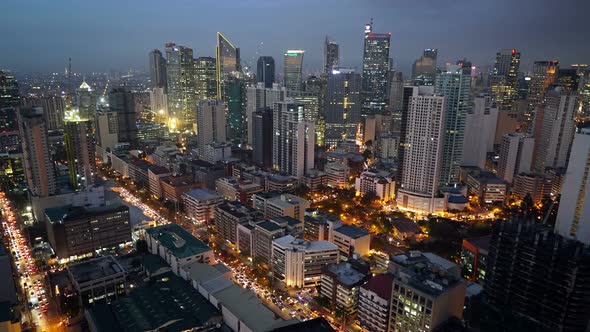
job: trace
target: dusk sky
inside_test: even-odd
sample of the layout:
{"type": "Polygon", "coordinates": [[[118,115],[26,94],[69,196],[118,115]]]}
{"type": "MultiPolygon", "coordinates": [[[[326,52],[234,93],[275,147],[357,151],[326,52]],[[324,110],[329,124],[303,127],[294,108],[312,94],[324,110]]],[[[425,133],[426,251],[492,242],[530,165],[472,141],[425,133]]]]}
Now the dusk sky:
{"type": "Polygon", "coordinates": [[[0,67],[18,71],[63,71],[68,57],[72,58],[74,72],[81,72],[136,69],[146,71],[149,51],[154,48],[162,49],[166,40],[193,47],[196,56],[215,56],[215,31],[220,31],[235,45],[241,48],[243,63],[253,65],[258,55],[271,55],[282,69],[282,54],[287,49],[306,49],[304,64],[306,72],[321,68],[324,37],[328,35],[340,44],[342,65],[359,68],[361,62],[364,24],[374,18],[374,32],[392,32],[391,54],[397,67],[406,73],[423,48],[439,48],[439,66],[448,61],[466,57],[478,65],[492,64],[498,48],[516,48],[521,51],[523,68],[528,69],[534,60],[557,59],[564,65],[590,62],[589,24],[590,0],[425,0],[421,1],[399,0],[169,0],[104,0],[100,1],[78,0],[2,0],[0,67]]]}

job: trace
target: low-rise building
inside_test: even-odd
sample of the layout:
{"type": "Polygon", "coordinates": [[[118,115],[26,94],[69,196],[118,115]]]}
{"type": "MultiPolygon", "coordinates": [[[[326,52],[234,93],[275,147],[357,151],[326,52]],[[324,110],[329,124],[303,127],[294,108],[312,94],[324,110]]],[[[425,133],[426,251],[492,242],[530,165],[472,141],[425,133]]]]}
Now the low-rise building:
{"type": "Polygon", "coordinates": [[[179,275],[181,267],[191,263],[196,262],[211,264],[215,262],[213,250],[207,245],[176,224],[167,224],[145,230],[147,243],[149,252],[160,256],[171,266],[173,273],[179,275]]]}
{"type": "Polygon", "coordinates": [[[341,257],[351,257],[353,253],[357,253],[361,256],[369,256],[371,237],[369,232],[364,229],[351,225],[345,225],[334,229],[332,243],[336,244],[339,248],[341,257]]]}
{"type": "Polygon", "coordinates": [[[127,285],[126,281],[127,273],[124,269],[113,256],[104,256],[72,264],[67,267],[68,275],[73,288],[77,292],[81,306],[85,307],[94,305],[101,302],[109,302],[127,293],[127,285]]]}
{"type": "Polygon", "coordinates": [[[507,184],[491,172],[485,171],[478,171],[476,172],[471,172],[467,175],[466,184],[468,189],[468,193],[477,197],[481,205],[482,204],[502,203],[506,200],[507,194],[507,184]]]}
{"type": "Polygon", "coordinates": [[[343,262],[338,264],[330,264],[324,267],[320,287],[320,295],[330,300],[334,307],[340,309],[349,317],[354,314],[357,310],[360,286],[366,282],[369,276],[356,270],[348,263],[343,262]]]}
{"type": "Polygon", "coordinates": [[[422,233],[421,229],[414,220],[406,218],[397,218],[390,221],[393,229],[393,236],[396,240],[401,241],[408,239],[414,239],[417,235],[422,233]]]}
{"type": "Polygon", "coordinates": [[[388,172],[376,171],[366,171],[356,178],[355,185],[355,190],[361,194],[374,193],[379,198],[384,201],[389,201],[395,199],[395,182],[392,175],[388,172]]]}
{"type": "Polygon", "coordinates": [[[273,246],[271,260],[272,270],[275,277],[289,287],[313,287],[318,286],[321,280],[322,270],[325,265],[338,263],[339,257],[339,251],[337,246],[327,241],[315,241],[309,242],[287,235],[273,241],[273,246]]]}
{"type": "Polygon", "coordinates": [[[338,162],[328,162],[324,167],[324,171],[327,176],[327,185],[336,188],[342,188],[347,187],[348,181],[348,177],[350,172],[350,168],[346,164],[338,162]]]}
{"type": "Polygon", "coordinates": [[[303,233],[303,225],[299,220],[289,217],[279,217],[264,221],[255,225],[253,243],[253,256],[263,259],[265,262],[270,263],[272,251],[272,242],[273,240],[286,235],[291,235],[294,237],[301,237],[303,233]]]}
{"type": "Polygon", "coordinates": [[[214,218],[215,207],[223,202],[223,197],[216,192],[209,189],[200,188],[198,189],[193,189],[184,193],[182,196],[187,216],[198,222],[204,222],[209,223],[210,220],[214,218]]]}
{"type": "Polygon", "coordinates": [[[287,175],[281,175],[274,174],[265,176],[264,182],[265,186],[265,192],[288,192],[293,190],[297,187],[299,182],[297,178],[293,176],[287,175]]]}
{"type": "Polygon", "coordinates": [[[305,186],[312,192],[317,191],[318,187],[327,185],[327,174],[323,172],[313,169],[315,170],[310,170],[307,174],[303,176],[302,181],[305,186]]]}
{"type": "Polygon", "coordinates": [[[171,175],[171,172],[167,168],[160,166],[153,166],[148,169],[148,177],[150,193],[158,199],[162,197],[162,192],[161,179],[171,175]]]}
{"type": "Polygon", "coordinates": [[[246,225],[246,224],[259,222],[263,220],[261,213],[259,211],[237,202],[225,202],[218,205],[215,209],[214,227],[217,232],[217,237],[219,241],[223,241],[236,246],[238,242],[238,225],[246,225]]]}
{"type": "Polygon", "coordinates": [[[217,192],[221,195],[227,200],[232,201],[237,201],[245,205],[252,206],[253,195],[263,192],[263,187],[259,184],[255,183],[250,180],[238,180],[237,178],[229,177],[224,177],[216,180],[215,184],[217,192]]]}
{"type": "Polygon", "coordinates": [[[188,191],[192,189],[201,187],[201,184],[194,182],[192,175],[171,175],[166,177],[161,178],[160,182],[162,193],[163,198],[169,200],[173,202],[179,202],[183,194],[188,191]]]}
{"type": "Polygon", "coordinates": [[[368,280],[369,281],[360,287],[359,295],[357,319],[361,328],[371,331],[378,332],[388,332],[389,330],[391,297],[393,284],[393,275],[389,274],[380,274],[368,280]]]}
{"type": "Polygon", "coordinates": [[[304,234],[303,238],[307,241],[320,241],[325,240],[333,243],[333,230],[342,226],[342,221],[338,216],[325,212],[321,212],[317,209],[306,209],[304,219],[304,234]]]}
{"type": "Polygon", "coordinates": [[[487,259],[490,245],[491,236],[486,236],[477,238],[463,239],[462,243],[461,260],[463,270],[463,274],[468,280],[475,281],[482,284],[485,280],[487,259]]]}
{"type": "Polygon", "coordinates": [[[109,249],[131,241],[131,230],[129,208],[124,205],[109,206],[90,208],[69,205],[45,209],[46,227],[49,241],[59,259],[67,259],[73,256],[93,255],[96,250],[109,249]]]}
{"type": "Polygon", "coordinates": [[[264,218],[272,218],[284,216],[288,216],[299,220],[303,222],[305,214],[305,210],[310,207],[310,202],[304,199],[294,195],[286,193],[279,194],[279,193],[274,192],[272,193],[261,193],[253,196],[253,207],[263,212],[264,218]]]}
{"type": "Polygon", "coordinates": [[[233,146],[229,143],[225,143],[215,142],[210,144],[205,145],[204,152],[205,152],[204,159],[206,161],[213,164],[222,161],[229,159],[232,155],[231,147],[233,146]]]}
{"type": "Polygon", "coordinates": [[[149,183],[148,170],[151,165],[150,163],[144,160],[138,159],[134,159],[128,163],[129,172],[129,176],[131,180],[135,181],[139,185],[148,185],[149,183]]]}

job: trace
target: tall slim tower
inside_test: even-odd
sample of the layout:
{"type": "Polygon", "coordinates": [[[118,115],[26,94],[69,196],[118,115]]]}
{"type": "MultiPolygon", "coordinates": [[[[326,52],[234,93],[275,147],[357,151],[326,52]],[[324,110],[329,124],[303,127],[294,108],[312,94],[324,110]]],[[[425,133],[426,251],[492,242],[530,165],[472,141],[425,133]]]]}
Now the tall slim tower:
{"type": "Polygon", "coordinates": [[[219,32],[217,32],[217,41],[216,54],[217,62],[216,66],[217,76],[217,98],[223,100],[225,95],[225,84],[228,79],[233,76],[239,76],[239,71],[241,70],[240,59],[240,49],[235,47],[228,39],[219,32]]]}
{"type": "Polygon", "coordinates": [[[151,83],[151,88],[164,88],[164,91],[166,91],[167,84],[166,71],[166,60],[159,49],[153,49],[149,54],[150,77],[151,83]]]}
{"type": "Polygon", "coordinates": [[[68,163],[70,183],[74,189],[83,189],[91,186],[94,182],[96,172],[95,151],[95,144],[96,145],[93,126],[93,121],[89,119],[65,119],[64,132],[64,138],[68,163]]]}
{"type": "Polygon", "coordinates": [[[273,84],[275,81],[275,63],[274,59],[270,56],[260,56],[257,61],[257,82],[263,82],[265,88],[272,88],[273,84]]]}
{"type": "Polygon", "coordinates": [[[8,71],[0,70],[0,108],[9,107],[17,107],[20,103],[20,97],[18,85],[16,80],[14,76],[8,71]]]}
{"type": "Polygon", "coordinates": [[[471,108],[471,64],[465,61],[457,65],[449,65],[446,70],[440,73],[437,77],[435,88],[435,94],[447,97],[446,99],[445,129],[443,151],[439,184],[442,186],[448,186],[458,183],[459,179],[459,168],[462,161],[462,157],[466,116],[471,108]]]}
{"type": "Polygon", "coordinates": [[[195,79],[196,89],[195,87],[196,99],[197,104],[200,100],[207,99],[212,99],[216,98],[217,94],[216,71],[216,59],[211,57],[200,57],[195,59],[194,58],[195,79]]]}
{"type": "Polygon", "coordinates": [[[370,24],[365,25],[362,82],[362,95],[363,111],[366,113],[379,113],[383,111],[387,104],[386,96],[387,80],[387,74],[390,68],[389,64],[390,44],[391,33],[382,34],[373,32],[372,20],[370,24]]]}
{"type": "Polygon", "coordinates": [[[207,144],[216,143],[225,143],[227,138],[226,135],[226,129],[227,123],[225,111],[225,106],[223,102],[219,100],[210,99],[208,100],[201,100],[197,107],[197,125],[199,129],[197,135],[197,150],[201,159],[205,159],[205,148],[207,144]]]}
{"type": "Polygon", "coordinates": [[[288,89],[286,90],[298,91],[302,90],[302,83],[303,57],[305,51],[301,50],[288,50],[284,55],[284,86],[288,89]]]}
{"type": "Polygon", "coordinates": [[[532,112],[543,102],[546,90],[548,89],[550,85],[556,82],[559,68],[559,61],[552,60],[554,61],[534,61],[533,67],[529,83],[528,99],[529,109],[529,122],[532,122],[532,112]]]}
{"type": "Polygon", "coordinates": [[[114,88],[108,93],[109,107],[111,112],[117,115],[117,137],[119,142],[136,143],[138,130],[136,123],[135,103],[133,94],[124,88],[114,88]]]}
{"type": "Polygon", "coordinates": [[[22,142],[23,156],[28,189],[33,196],[44,197],[54,194],[56,190],[55,173],[52,162],[50,157],[47,127],[43,115],[43,110],[37,106],[32,108],[21,108],[19,113],[19,129],[22,142]]]}
{"type": "Polygon", "coordinates": [[[327,36],[326,36],[324,44],[324,73],[328,74],[333,69],[339,67],[339,45],[335,41],[329,40],[327,36]]]}
{"type": "Polygon", "coordinates": [[[325,111],[325,127],[326,125],[324,140],[327,145],[332,146],[336,146],[339,141],[347,139],[355,139],[358,126],[361,121],[361,101],[360,97],[361,83],[361,78],[359,74],[354,72],[354,70],[341,68],[342,69],[335,69],[328,74],[325,111]]]}
{"type": "Polygon", "coordinates": [[[436,202],[435,197],[438,193],[440,173],[441,172],[444,143],[444,130],[446,122],[445,118],[447,113],[446,97],[434,95],[434,90],[432,86],[408,87],[409,98],[407,113],[407,129],[404,141],[405,145],[403,160],[404,165],[397,200],[400,207],[406,209],[431,213],[440,210],[436,202]]]}
{"type": "Polygon", "coordinates": [[[81,117],[87,119],[93,119],[95,115],[97,105],[96,100],[96,95],[93,89],[84,81],[76,91],[76,106],[78,109],[81,117]]]}
{"type": "Polygon", "coordinates": [[[493,100],[503,109],[510,109],[517,97],[518,92],[517,87],[518,75],[520,63],[520,52],[514,49],[501,49],[496,55],[495,63],[489,80],[490,89],[492,93],[493,100]]]}
{"type": "Polygon", "coordinates": [[[253,126],[254,120],[254,114],[259,111],[262,111],[268,108],[272,109],[274,104],[275,103],[284,101],[287,95],[285,87],[280,87],[275,83],[272,89],[266,88],[260,83],[256,86],[250,86],[246,88],[246,108],[248,128],[248,144],[253,145],[254,141],[253,140],[255,133],[253,126]]]}
{"type": "Polygon", "coordinates": [[[305,108],[303,104],[286,101],[285,102],[275,103],[273,110],[273,140],[273,168],[278,171],[300,178],[307,174],[314,166],[315,124],[305,120],[305,108]]]}
{"type": "Polygon", "coordinates": [[[177,45],[174,43],[166,43],[167,65],[167,95],[169,119],[168,126],[172,132],[187,129],[192,129],[195,119],[195,88],[194,75],[193,52],[191,48],[177,45]]]}
{"type": "Polygon", "coordinates": [[[417,85],[433,85],[436,77],[437,65],[437,49],[425,49],[421,58],[415,61],[412,68],[412,78],[417,85]]]}

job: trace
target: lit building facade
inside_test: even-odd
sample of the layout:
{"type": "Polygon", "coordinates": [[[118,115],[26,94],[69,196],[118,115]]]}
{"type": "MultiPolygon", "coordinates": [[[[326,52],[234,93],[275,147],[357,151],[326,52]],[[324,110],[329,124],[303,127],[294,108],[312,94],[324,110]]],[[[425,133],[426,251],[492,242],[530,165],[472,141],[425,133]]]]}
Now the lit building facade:
{"type": "Polygon", "coordinates": [[[372,22],[365,26],[363,61],[362,84],[362,97],[363,111],[366,113],[379,113],[383,111],[387,103],[386,98],[387,74],[390,69],[389,64],[390,43],[391,33],[382,34],[373,32],[372,22]]]}

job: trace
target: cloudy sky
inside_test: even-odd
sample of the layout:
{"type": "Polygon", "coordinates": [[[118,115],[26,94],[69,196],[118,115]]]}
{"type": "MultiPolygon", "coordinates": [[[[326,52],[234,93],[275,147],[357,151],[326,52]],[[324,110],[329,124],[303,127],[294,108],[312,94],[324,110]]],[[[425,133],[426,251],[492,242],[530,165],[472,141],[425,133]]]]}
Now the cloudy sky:
{"type": "Polygon", "coordinates": [[[521,51],[523,67],[527,69],[534,60],[557,59],[564,65],[590,62],[590,0],[584,0],[375,0],[76,0],[1,0],[0,39],[0,67],[20,71],[63,71],[68,57],[72,58],[74,71],[81,72],[136,69],[147,70],[147,53],[154,48],[162,49],[166,40],[193,47],[196,56],[215,56],[215,32],[220,31],[241,50],[243,62],[251,65],[259,55],[272,55],[280,68],[285,49],[306,49],[304,62],[307,72],[320,69],[322,62],[323,42],[326,34],[340,44],[342,65],[359,68],[361,62],[364,24],[374,18],[374,32],[392,32],[391,55],[398,68],[406,72],[424,48],[439,48],[439,64],[464,57],[479,65],[491,64],[499,48],[515,48],[521,51]]]}

